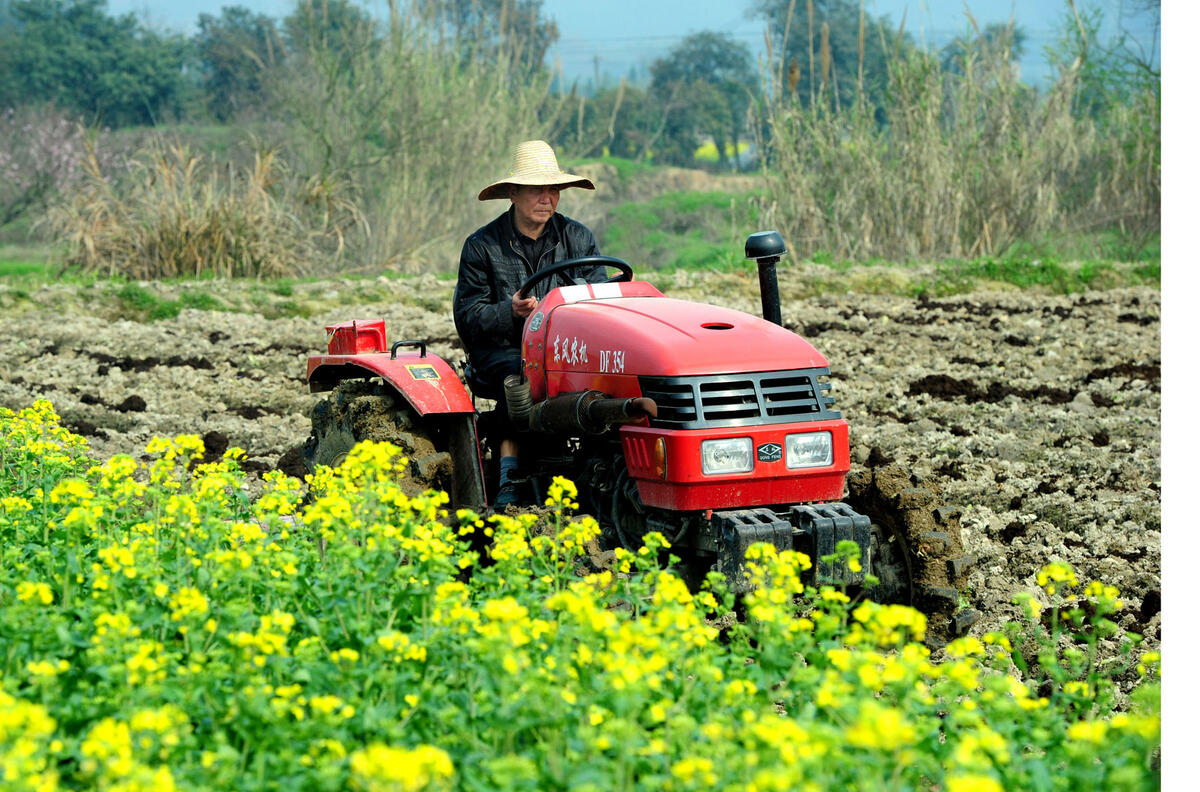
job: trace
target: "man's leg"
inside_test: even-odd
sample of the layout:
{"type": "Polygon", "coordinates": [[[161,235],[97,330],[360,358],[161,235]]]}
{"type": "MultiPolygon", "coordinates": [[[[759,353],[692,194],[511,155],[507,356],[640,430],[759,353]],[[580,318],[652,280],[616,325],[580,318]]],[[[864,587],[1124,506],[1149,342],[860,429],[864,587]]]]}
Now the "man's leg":
{"type": "Polygon", "coordinates": [[[513,479],[519,467],[519,449],[516,441],[510,438],[504,438],[500,444],[500,464],[498,490],[494,505],[498,508],[503,508],[509,505],[516,504],[518,500],[516,483],[513,479]]]}
{"type": "Polygon", "coordinates": [[[521,359],[519,351],[514,349],[486,369],[485,376],[489,382],[500,383],[500,398],[498,405],[503,412],[503,435],[499,445],[500,457],[500,465],[498,490],[492,505],[501,509],[518,502],[518,492],[514,478],[519,466],[519,445],[513,435],[502,384],[506,376],[522,373],[521,359]]]}

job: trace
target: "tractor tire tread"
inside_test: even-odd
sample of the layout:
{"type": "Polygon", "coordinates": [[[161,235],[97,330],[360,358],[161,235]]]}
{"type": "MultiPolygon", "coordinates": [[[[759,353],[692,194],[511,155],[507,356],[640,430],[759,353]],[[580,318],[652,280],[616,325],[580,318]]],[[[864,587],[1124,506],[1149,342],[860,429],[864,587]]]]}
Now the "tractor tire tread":
{"type": "Polygon", "coordinates": [[[430,488],[449,491],[452,486],[454,466],[451,454],[437,448],[433,437],[425,431],[411,407],[391,386],[376,380],[353,379],[340,382],[329,395],[317,403],[311,411],[312,433],[304,446],[303,457],[308,470],[314,473],[317,465],[334,465],[340,462],[356,444],[365,440],[391,443],[399,447],[409,462],[399,479],[403,491],[412,498],[430,488]]]}
{"type": "Polygon", "coordinates": [[[899,544],[909,568],[912,604],[926,614],[926,643],[936,649],[961,634],[976,620],[963,616],[965,574],[970,565],[963,550],[959,509],[940,503],[940,493],[926,481],[918,487],[908,472],[895,462],[880,467],[854,470],[848,478],[850,494],[846,501],[858,512],[870,516],[878,529],[877,535],[899,544]]]}

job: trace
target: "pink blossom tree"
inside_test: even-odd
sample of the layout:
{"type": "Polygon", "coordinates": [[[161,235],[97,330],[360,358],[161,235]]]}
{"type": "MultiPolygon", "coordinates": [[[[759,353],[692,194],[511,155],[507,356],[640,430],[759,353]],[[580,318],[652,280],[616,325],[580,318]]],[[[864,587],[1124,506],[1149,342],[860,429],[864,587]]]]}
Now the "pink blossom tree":
{"type": "MultiPolygon", "coordinates": [[[[90,136],[96,138],[76,120],[54,106],[47,105],[0,109],[0,228],[31,212],[42,209],[58,195],[78,184],[81,179],[90,136]]],[[[103,158],[112,161],[111,154],[103,158]]]]}

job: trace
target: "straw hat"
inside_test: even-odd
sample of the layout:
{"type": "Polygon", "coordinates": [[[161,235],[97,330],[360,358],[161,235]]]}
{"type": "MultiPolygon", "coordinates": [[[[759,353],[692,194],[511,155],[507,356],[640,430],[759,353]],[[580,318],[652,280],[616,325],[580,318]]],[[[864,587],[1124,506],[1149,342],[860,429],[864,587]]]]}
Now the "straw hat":
{"type": "Polygon", "coordinates": [[[541,140],[533,140],[519,143],[514,150],[511,164],[507,177],[490,185],[480,192],[478,197],[480,201],[486,200],[508,198],[507,185],[532,186],[556,185],[561,188],[580,187],[591,190],[596,189],[591,180],[581,176],[564,172],[560,169],[554,152],[549,144],[541,140]]]}

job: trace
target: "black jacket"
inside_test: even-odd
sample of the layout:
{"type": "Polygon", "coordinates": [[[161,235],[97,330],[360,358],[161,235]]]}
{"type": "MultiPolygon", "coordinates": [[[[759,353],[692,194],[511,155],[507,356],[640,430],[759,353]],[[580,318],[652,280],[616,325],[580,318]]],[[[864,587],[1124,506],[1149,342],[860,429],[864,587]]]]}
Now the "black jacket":
{"type": "MultiPolygon", "coordinates": [[[[454,298],[454,323],[469,355],[475,358],[487,358],[497,351],[518,348],[525,319],[513,316],[511,299],[522,283],[537,270],[567,259],[598,254],[598,248],[593,235],[586,226],[559,213],[552,215],[543,233],[550,234],[553,245],[544,252],[539,262],[527,262],[517,240],[510,209],[469,236],[463,246],[454,298]]],[[[540,299],[557,286],[570,285],[576,277],[595,283],[607,279],[607,270],[602,265],[554,275],[535,285],[531,292],[540,299]]]]}

